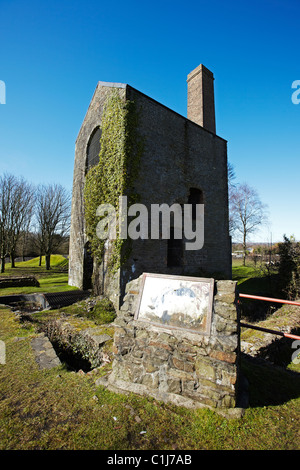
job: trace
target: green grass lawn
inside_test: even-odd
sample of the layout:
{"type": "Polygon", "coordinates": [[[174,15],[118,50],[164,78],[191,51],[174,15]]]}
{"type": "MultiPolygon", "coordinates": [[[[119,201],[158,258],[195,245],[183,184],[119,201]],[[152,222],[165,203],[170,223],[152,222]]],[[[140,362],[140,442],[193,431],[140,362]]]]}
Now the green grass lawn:
{"type": "Polygon", "coordinates": [[[238,285],[238,289],[240,293],[262,296],[268,296],[278,298],[278,294],[276,282],[277,276],[276,270],[273,270],[269,275],[266,270],[259,265],[255,266],[252,262],[248,261],[244,267],[241,259],[233,260],[232,267],[232,279],[237,281],[238,285]]]}
{"type": "Polygon", "coordinates": [[[38,370],[30,342],[36,334],[31,323],[21,325],[10,310],[0,306],[0,324],[1,338],[6,344],[6,364],[0,365],[0,450],[52,450],[57,449],[80,450],[204,450],[276,450],[299,449],[300,375],[243,361],[242,368],[250,383],[250,405],[242,419],[227,420],[209,409],[190,410],[132,394],[126,395],[115,394],[95,385],[95,376],[71,373],[63,365],[50,370],[38,370]]]}
{"type": "MultiPolygon", "coordinates": [[[[209,409],[190,410],[132,394],[126,395],[116,394],[95,385],[97,375],[80,375],[70,371],[63,365],[50,370],[38,370],[30,343],[37,333],[33,322],[21,323],[8,308],[0,305],[0,338],[6,345],[6,364],[0,364],[0,450],[7,450],[81,450],[226,450],[300,450],[299,424],[300,408],[300,365],[284,369],[241,358],[241,369],[249,383],[249,406],[241,419],[228,420],[209,409]]],[[[68,289],[66,265],[61,267],[62,259],[57,259],[50,272],[36,265],[37,260],[18,264],[13,273],[35,274],[41,284],[40,290],[58,289],[64,290],[68,289]]],[[[246,288],[249,281],[263,282],[264,274],[253,266],[244,267],[237,265],[233,267],[233,276],[238,282],[240,288],[246,288]]],[[[68,306],[66,314],[72,314],[72,306],[68,306]]],[[[74,316],[79,313],[74,305],[74,316]]]]}
{"type": "MultiPolygon", "coordinates": [[[[0,276],[9,276],[34,275],[40,283],[40,287],[24,287],[0,289],[0,295],[5,295],[23,293],[46,292],[57,292],[65,290],[73,290],[77,288],[68,285],[68,260],[60,255],[51,255],[51,270],[47,271],[45,267],[45,257],[42,258],[42,265],[39,267],[39,257],[23,262],[17,262],[15,268],[10,268],[9,263],[6,267],[6,271],[0,276]]],[[[268,277],[258,266],[256,267],[249,262],[244,267],[241,260],[234,260],[232,269],[233,279],[237,280],[240,293],[245,293],[261,295],[275,295],[273,277],[268,277]]]]}
{"type": "MultiPolygon", "coordinates": [[[[68,265],[68,259],[64,257],[61,255],[57,255],[53,254],[55,255],[51,255],[51,260],[50,264],[52,268],[54,267],[56,268],[61,267],[61,268],[69,266],[68,265]]],[[[25,261],[21,262],[17,262],[16,265],[17,268],[35,268],[39,267],[39,257],[38,257],[25,261]]],[[[41,261],[41,268],[45,267],[45,256],[43,256],[41,261]]]]}
{"type": "Polygon", "coordinates": [[[27,294],[38,292],[58,292],[71,290],[75,290],[78,288],[68,285],[68,260],[61,255],[51,255],[51,268],[48,272],[45,267],[45,257],[42,257],[42,265],[39,267],[39,257],[23,262],[17,262],[15,268],[11,268],[8,264],[4,273],[0,276],[23,276],[32,275],[36,277],[40,284],[40,287],[35,287],[31,286],[25,287],[18,287],[0,288],[0,295],[27,294]]]}

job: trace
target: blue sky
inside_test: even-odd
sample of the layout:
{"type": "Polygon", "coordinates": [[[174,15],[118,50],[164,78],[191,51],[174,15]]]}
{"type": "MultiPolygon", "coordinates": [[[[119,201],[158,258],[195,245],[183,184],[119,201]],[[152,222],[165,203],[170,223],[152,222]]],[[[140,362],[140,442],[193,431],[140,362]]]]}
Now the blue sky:
{"type": "Polygon", "coordinates": [[[201,0],[105,1],[54,0],[50,2],[33,0],[0,0],[0,79],[6,83],[6,105],[0,105],[0,173],[7,172],[23,176],[34,183],[59,183],[71,190],[72,186],[75,140],[98,81],[126,82],[186,117],[187,95],[186,77],[188,73],[202,63],[214,73],[217,134],[228,140],[228,157],[235,169],[237,182],[246,182],[257,190],[261,199],[269,208],[270,225],[252,238],[257,241],[276,241],[282,240],[283,234],[293,235],[300,241],[299,197],[300,193],[300,105],[292,104],[292,82],[300,79],[299,38],[300,0],[205,1],[201,0]]]}

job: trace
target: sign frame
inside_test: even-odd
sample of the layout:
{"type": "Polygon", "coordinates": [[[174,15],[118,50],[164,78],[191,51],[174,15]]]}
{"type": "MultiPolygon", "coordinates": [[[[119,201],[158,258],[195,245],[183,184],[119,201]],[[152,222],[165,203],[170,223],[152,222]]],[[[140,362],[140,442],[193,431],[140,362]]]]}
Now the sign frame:
{"type": "Polygon", "coordinates": [[[185,331],[201,335],[210,335],[211,325],[212,321],[213,307],[214,290],[215,280],[212,278],[206,278],[189,276],[171,275],[167,274],[147,273],[143,273],[142,279],[137,306],[134,316],[134,320],[158,327],[165,330],[174,330],[185,331]],[[148,278],[159,278],[167,280],[171,280],[184,281],[196,283],[206,283],[209,287],[208,306],[206,318],[205,328],[201,330],[193,328],[165,324],[161,322],[156,322],[140,316],[140,310],[144,292],[146,280],[148,278]]]}

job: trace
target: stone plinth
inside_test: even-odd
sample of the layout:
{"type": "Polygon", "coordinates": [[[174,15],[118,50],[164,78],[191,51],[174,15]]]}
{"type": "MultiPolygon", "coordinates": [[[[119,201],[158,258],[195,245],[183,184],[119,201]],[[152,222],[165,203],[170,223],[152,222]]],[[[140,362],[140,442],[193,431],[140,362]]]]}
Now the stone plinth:
{"type": "Polygon", "coordinates": [[[123,304],[115,321],[114,351],[115,357],[113,362],[112,373],[100,383],[114,389],[152,396],[157,399],[188,407],[201,407],[205,406],[215,409],[227,409],[236,407],[239,370],[239,334],[236,283],[232,281],[215,281],[213,295],[211,325],[209,334],[194,333],[185,329],[170,329],[134,319],[140,300],[139,296],[142,283],[142,276],[127,284],[126,294],[123,304]]]}

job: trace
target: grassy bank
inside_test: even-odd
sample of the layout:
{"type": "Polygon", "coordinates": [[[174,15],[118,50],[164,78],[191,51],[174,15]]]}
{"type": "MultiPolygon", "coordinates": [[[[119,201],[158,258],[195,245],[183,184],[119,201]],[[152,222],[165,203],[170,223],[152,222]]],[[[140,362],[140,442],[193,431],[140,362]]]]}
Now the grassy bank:
{"type": "Polygon", "coordinates": [[[31,275],[35,276],[41,287],[35,287],[31,286],[27,287],[18,287],[0,288],[0,295],[25,294],[29,294],[37,292],[58,292],[71,290],[75,290],[78,288],[68,285],[68,260],[61,255],[51,255],[51,269],[47,271],[45,265],[45,257],[42,257],[42,263],[39,267],[39,257],[23,262],[17,262],[15,268],[11,268],[8,264],[4,273],[0,276],[26,276],[31,275]]]}

